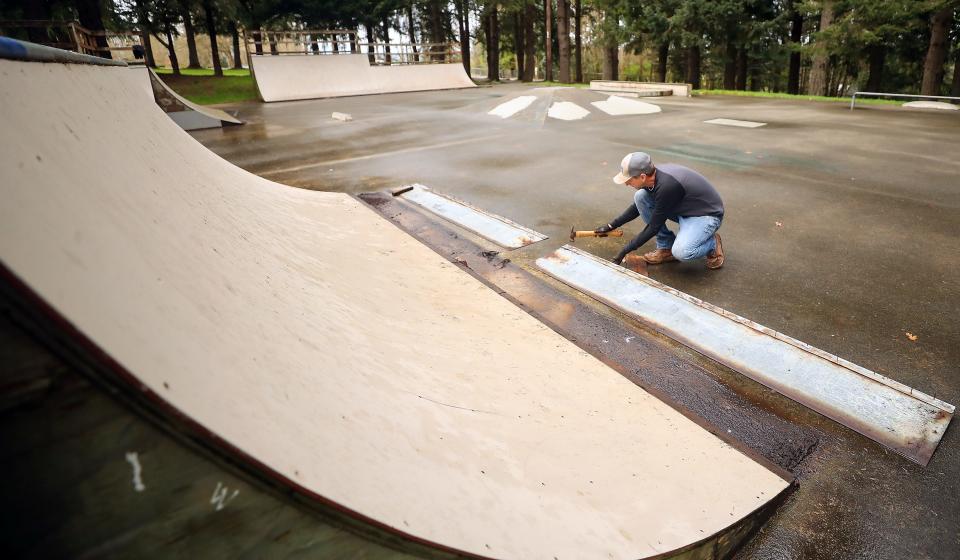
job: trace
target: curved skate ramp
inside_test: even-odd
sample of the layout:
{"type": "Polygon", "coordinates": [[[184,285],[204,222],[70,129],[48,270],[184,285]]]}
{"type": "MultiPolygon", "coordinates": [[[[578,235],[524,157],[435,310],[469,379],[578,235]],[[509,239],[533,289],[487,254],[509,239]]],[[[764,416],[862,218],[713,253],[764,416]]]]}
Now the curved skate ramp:
{"type": "Polygon", "coordinates": [[[0,60],[0,196],[0,270],[4,281],[68,328],[78,342],[102,357],[101,367],[150,395],[159,413],[183,415],[207,444],[298,493],[413,541],[477,556],[504,558],[643,558],[703,546],[709,554],[743,537],[742,528],[788,487],[788,482],[655,398],[345,194],[300,190],[264,180],[225,162],[192,139],[158,109],[138,74],[126,68],[0,60]]]}
{"type": "Polygon", "coordinates": [[[382,66],[370,65],[367,54],[340,54],[336,55],[250,55],[251,67],[261,97],[265,102],[286,101],[346,96],[477,87],[467,75],[461,63],[390,65],[382,66]]]}
{"type": "Polygon", "coordinates": [[[168,87],[156,74],[151,68],[146,68],[156,103],[179,125],[186,130],[194,130],[244,124],[241,120],[221,110],[195,104],[184,98],[168,87]]]}

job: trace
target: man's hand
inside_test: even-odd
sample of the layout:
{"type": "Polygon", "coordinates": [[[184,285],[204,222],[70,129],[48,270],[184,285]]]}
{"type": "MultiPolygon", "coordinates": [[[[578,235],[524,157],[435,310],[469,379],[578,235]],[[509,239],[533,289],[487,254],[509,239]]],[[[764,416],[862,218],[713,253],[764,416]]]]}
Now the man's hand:
{"type": "Polygon", "coordinates": [[[609,224],[605,224],[605,225],[599,227],[594,230],[594,233],[601,234],[607,233],[611,232],[614,228],[609,224]]]}

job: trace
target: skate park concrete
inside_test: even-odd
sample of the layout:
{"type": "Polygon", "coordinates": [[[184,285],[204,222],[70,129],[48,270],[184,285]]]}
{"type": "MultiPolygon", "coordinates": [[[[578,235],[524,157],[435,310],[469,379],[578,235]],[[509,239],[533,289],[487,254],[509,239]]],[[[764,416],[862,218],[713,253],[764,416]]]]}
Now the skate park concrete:
{"type": "MultiPolygon", "coordinates": [[[[851,112],[845,104],[720,97],[647,99],[664,109],[659,114],[563,121],[535,118],[498,118],[485,114],[498,100],[527,92],[525,85],[505,85],[469,90],[236,106],[247,126],[195,132],[193,136],[229,161],[272,180],[311,189],[362,193],[418,182],[550,235],[552,239],[508,254],[514,263],[524,266],[563,243],[572,224],[584,230],[607,222],[629,205],[631,191],[610,181],[624,152],[648,150],[656,161],[686,164],[702,172],[718,186],[728,208],[722,231],[727,256],[724,269],[708,272],[701,261],[648,267],[652,278],[950,402],[960,401],[958,294],[956,237],[960,229],[960,194],[955,187],[960,165],[956,142],[960,116],[950,113],[901,111],[898,107],[866,106],[851,112]],[[717,127],[702,122],[716,117],[769,123],[758,130],[717,127]],[[329,119],[332,111],[350,113],[355,121],[345,123],[329,119]]],[[[746,395],[758,407],[814,429],[823,436],[797,468],[800,487],[739,556],[745,558],[954,558],[960,542],[956,521],[960,512],[960,436],[951,429],[925,469],[724,369],[678,348],[678,356],[697,361],[720,382],[746,395]]],[[[577,240],[577,246],[603,256],[613,257],[623,240],[577,240]]],[[[640,222],[627,225],[628,236],[640,232],[640,222]]]]}

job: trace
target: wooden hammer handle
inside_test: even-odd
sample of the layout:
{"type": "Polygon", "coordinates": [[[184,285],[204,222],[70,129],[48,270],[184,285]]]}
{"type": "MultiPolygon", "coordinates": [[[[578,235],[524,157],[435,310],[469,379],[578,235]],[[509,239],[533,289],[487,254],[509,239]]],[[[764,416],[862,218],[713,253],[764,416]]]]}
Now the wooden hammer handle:
{"type": "Polygon", "coordinates": [[[575,237],[623,237],[623,230],[618,229],[605,233],[599,233],[592,231],[588,230],[584,231],[575,231],[575,237]]]}

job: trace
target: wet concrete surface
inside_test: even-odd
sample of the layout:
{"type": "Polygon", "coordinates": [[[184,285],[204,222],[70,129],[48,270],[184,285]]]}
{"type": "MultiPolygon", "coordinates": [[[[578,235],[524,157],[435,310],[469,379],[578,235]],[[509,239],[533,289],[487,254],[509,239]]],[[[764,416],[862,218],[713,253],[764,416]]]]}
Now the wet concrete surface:
{"type": "MultiPolygon", "coordinates": [[[[851,110],[844,104],[724,97],[644,99],[661,106],[663,113],[613,118],[587,105],[606,96],[585,91],[552,91],[593,111],[585,120],[566,122],[548,119],[542,111],[502,120],[485,112],[514,95],[546,95],[545,90],[509,85],[464,90],[281,103],[231,105],[248,125],[193,133],[199,141],[235,164],[273,180],[300,187],[357,194],[419,182],[551,236],[550,240],[508,253],[511,262],[530,271],[533,260],[568,241],[570,225],[589,230],[619,214],[630,203],[632,191],[609,181],[624,153],[645,149],[659,162],[675,162],[695,168],[710,178],[722,193],[727,211],[722,229],[726,254],[724,269],[709,272],[701,262],[649,266],[650,277],[957,405],[960,400],[960,334],[957,236],[960,232],[960,115],[875,106],[851,110]],[[706,124],[704,120],[720,117],[769,123],[763,128],[745,129],[706,124]],[[353,122],[333,121],[332,111],[351,113],[353,122]]],[[[922,467],[676,344],[672,347],[678,362],[700,369],[756,407],[817,435],[809,454],[792,467],[800,485],[760,534],[739,555],[744,558],[960,558],[960,435],[950,428],[927,468],[922,467]]],[[[722,408],[698,405],[710,392],[681,375],[670,375],[680,402],[714,424],[724,425],[722,408]]],[[[607,258],[643,227],[639,220],[627,225],[624,239],[577,239],[577,246],[607,258]]],[[[608,310],[609,316],[646,337],[643,328],[608,310]]]]}

